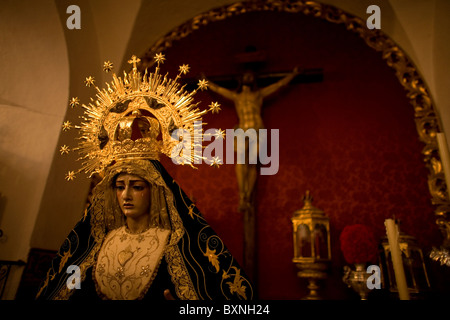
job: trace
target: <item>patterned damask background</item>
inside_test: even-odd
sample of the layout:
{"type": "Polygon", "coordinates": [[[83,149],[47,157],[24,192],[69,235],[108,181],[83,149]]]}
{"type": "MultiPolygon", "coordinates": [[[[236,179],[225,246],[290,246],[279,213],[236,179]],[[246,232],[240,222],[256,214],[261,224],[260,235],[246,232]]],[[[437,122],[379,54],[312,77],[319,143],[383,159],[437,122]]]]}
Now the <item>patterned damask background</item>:
{"type": "MultiPolygon", "coordinates": [[[[265,299],[298,299],[305,295],[305,283],[296,277],[296,269],[292,262],[292,235],[290,219],[294,211],[303,207],[302,198],[307,189],[311,191],[315,206],[325,211],[331,220],[332,269],[324,291],[326,297],[334,299],[347,298],[353,294],[341,281],[344,260],[339,247],[339,234],[346,225],[360,223],[371,225],[380,239],[385,235],[384,220],[393,217],[400,219],[402,231],[416,237],[426,255],[433,246],[438,246],[443,241],[436,225],[427,184],[427,173],[421,152],[424,145],[419,139],[414,121],[414,111],[395,75],[378,53],[366,45],[363,40],[342,26],[299,14],[260,12],[254,12],[206,25],[182,40],[177,41],[165,52],[168,63],[161,68],[174,77],[177,73],[176,66],[187,63],[191,66],[190,77],[229,75],[239,72],[233,56],[244,51],[245,46],[252,45],[267,52],[267,62],[262,71],[267,72],[289,71],[297,65],[306,68],[324,68],[324,81],[315,83],[293,84],[265,103],[262,115],[267,129],[280,129],[279,170],[275,176],[260,176],[257,188],[258,277],[259,297],[265,299]]],[[[233,165],[223,165],[219,170],[202,164],[198,170],[176,166],[165,160],[165,165],[187,194],[196,199],[198,207],[238,260],[242,261],[243,224],[241,214],[237,212],[238,199],[237,186],[233,165]]],[[[202,92],[196,95],[201,107],[206,108],[210,102],[218,100],[223,106],[219,115],[209,115],[204,119],[208,124],[205,128],[233,128],[238,121],[232,103],[210,92],[202,92]]]]}

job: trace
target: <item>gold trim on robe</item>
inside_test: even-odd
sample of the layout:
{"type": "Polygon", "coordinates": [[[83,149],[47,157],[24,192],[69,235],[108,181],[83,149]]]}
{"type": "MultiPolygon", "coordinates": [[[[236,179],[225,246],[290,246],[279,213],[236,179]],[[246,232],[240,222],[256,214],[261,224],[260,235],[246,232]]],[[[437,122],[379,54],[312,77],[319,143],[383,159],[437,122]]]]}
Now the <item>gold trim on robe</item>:
{"type": "Polygon", "coordinates": [[[128,232],[125,227],[121,227],[110,232],[107,236],[98,256],[95,271],[95,279],[97,290],[100,296],[107,299],[116,300],[133,300],[142,298],[146,293],[158,271],[158,267],[162,258],[170,232],[171,231],[158,228],[152,228],[140,234],[132,234],[128,232]]]}

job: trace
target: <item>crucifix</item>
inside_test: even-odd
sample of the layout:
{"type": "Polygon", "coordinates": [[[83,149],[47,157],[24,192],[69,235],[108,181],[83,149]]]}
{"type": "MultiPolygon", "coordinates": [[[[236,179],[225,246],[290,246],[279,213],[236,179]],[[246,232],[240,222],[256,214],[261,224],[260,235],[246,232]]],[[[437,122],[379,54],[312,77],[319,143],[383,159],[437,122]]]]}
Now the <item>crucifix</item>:
{"type": "MultiPolygon", "coordinates": [[[[249,129],[255,129],[257,136],[256,147],[260,143],[258,131],[264,128],[261,112],[264,100],[290,83],[299,82],[311,82],[322,81],[323,74],[321,69],[310,69],[300,71],[297,66],[291,71],[266,74],[257,74],[258,67],[265,62],[265,54],[261,51],[256,51],[253,47],[249,47],[244,53],[235,56],[236,60],[245,68],[241,76],[229,76],[209,78],[208,88],[227,99],[234,102],[239,121],[236,127],[245,131],[249,129]],[[231,83],[236,82],[236,78],[240,79],[240,88],[235,89],[231,83]]],[[[256,252],[256,216],[255,189],[257,178],[257,164],[249,164],[250,153],[258,151],[258,147],[254,148],[250,147],[250,141],[246,141],[244,150],[234,150],[238,153],[245,152],[246,163],[235,165],[236,176],[239,190],[239,202],[238,211],[244,214],[244,267],[247,273],[254,281],[257,273],[256,252]]]]}

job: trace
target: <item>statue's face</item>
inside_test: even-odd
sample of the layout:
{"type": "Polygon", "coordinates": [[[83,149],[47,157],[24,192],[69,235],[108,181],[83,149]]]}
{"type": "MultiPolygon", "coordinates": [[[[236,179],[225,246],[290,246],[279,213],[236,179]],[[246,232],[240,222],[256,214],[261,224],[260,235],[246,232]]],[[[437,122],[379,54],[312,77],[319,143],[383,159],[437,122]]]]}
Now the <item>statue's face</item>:
{"type": "Polygon", "coordinates": [[[127,217],[134,219],[138,218],[144,215],[149,214],[151,197],[149,184],[144,180],[138,176],[124,173],[118,176],[115,183],[115,188],[118,201],[123,214],[127,217]]]}
{"type": "Polygon", "coordinates": [[[242,80],[243,85],[250,86],[252,86],[255,80],[254,74],[251,72],[247,72],[245,73],[244,74],[242,80]]]}

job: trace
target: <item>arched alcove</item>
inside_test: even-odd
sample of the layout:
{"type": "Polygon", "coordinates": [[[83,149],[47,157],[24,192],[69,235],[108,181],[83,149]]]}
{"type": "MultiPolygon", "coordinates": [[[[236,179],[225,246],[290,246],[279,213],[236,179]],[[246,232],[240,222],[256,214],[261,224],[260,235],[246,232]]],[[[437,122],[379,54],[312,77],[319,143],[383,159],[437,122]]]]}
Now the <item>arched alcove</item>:
{"type": "MultiPolygon", "coordinates": [[[[267,129],[280,129],[279,172],[273,176],[261,176],[258,182],[257,197],[259,286],[261,298],[274,299],[296,298],[304,294],[297,280],[292,262],[292,238],[290,220],[293,211],[301,207],[301,195],[309,189],[317,200],[316,204],[331,217],[333,273],[327,284],[329,298],[341,298],[348,293],[340,280],[342,267],[345,263],[340,252],[338,237],[344,226],[353,223],[371,224],[380,238],[385,234],[383,221],[394,216],[402,221],[403,230],[416,237],[425,249],[440,243],[441,237],[435,223],[435,214],[446,210],[445,192],[442,188],[442,171],[436,171],[431,162],[439,160],[435,138],[440,125],[427,89],[417,70],[406,54],[388,37],[379,30],[368,31],[364,21],[333,7],[311,2],[298,1],[281,8],[278,2],[266,1],[264,6],[238,4],[223,7],[203,13],[171,31],[152,46],[143,57],[142,68],[151,66],[153,55],[162,50],[170,64],[164,70],[175,76],[178,65],[189,63],[191,67],[190,81],[205,76],[233,76],[242,72],[233,56],[243,52],[250,45],[265,52],[267,61],[259,71],[263,74],[287,72],[295,66],[323,70],[323,82],[294,84],[264,104],[263,117],[267,129]]],[[[172,165],[169,160],[166,164],[187,193],[198,199],[197,205],[237,257],[242,257],[243,228],[241,215],[237,211],[238,197],[233,165],[226,164],[217,170],[204,164],[195,172],[172,165]]],[[[233,103],[210,92],[196,95],[204,107],[216,99],[223,105],[219,116],[209,116],[205,120],[210,128],[233,128],[237,122],[233,103]]]]}

